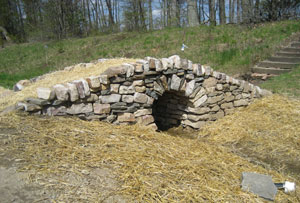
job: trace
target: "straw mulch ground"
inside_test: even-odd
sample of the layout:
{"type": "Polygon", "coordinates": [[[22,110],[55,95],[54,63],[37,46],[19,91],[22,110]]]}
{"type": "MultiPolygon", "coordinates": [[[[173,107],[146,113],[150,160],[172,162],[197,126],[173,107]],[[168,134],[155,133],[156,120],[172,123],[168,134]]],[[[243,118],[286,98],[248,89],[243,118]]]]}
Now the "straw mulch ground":
{"type": "MultiPolygon", "coordinates": [[[[130,202],[264,202],[264,200],[250,193],[242,191],[240,187],[242,171],[255,172],[272,175],[274,182],[295,181],[299,186],[300,128],[300,100],[293,100],[276,95],[270,97],[258,100],[246,108],[209,125],[199,132],[191,132],[187,134],[179,133],[175,136],[165,133],[158,133],[144,127],[136,126],[116,126],[101,122],[86,122],[73,117],[52,117],[36,116],[19,113],[12,113],[0,116],[0,159],[9,158],[15,162],[19,171],[28,174],[28,181],[47,191],[44,201],[55,202],[116,202],[124,200],[130,202]]],[[[85,68],[78,66],[72,71],[61,71],[50,74],[42,80],[9,97],[0,97],[0,109],[31,96],[35,96],[35,88],[40,87],[49,87],[55,84],[69,81],[91,75],[99,74],[108,67],[131,61],[129,60],[109,60],[98,67],[85,68]]],[[[300,202],[299,188],[297,193],[287,194],[280,191],[276,197],[276,202],[300,202]]]]}
{"type": "Polygon", "coordinates": [[[246,108],[234,114],[217,121],[212,124],[207,126],[198,134],[204,139],[211,142],[217,143],[230,148],[232,152],[241,155],[249,160],[260,164],[264,164],[265,167],[270,167],[275,168],[282,173],[287,173],[300,180],[300,101],[277,95],[273,95],[272,97],[264,98],[256,101],[246,108]]]}
{"type": "MultiPolygon", "coordinates": [[[[243,192],[240,188],[241,172],[248,171],[271,175],[276,183],[287,180],[296,181],[296,176],[283,169],[279,170],[259,164],[253,163],[254,151],[259,154],[258,158],[277,155],[279,165],[285,162],[287,156],[292,160],[299,160],[300,155],[299,150],[299,101],[293,101],[277,96],[274,96],[257,101],[249,107],[210,125],[200,133],[200,139],[193,139],[154,132],[149,129],[136,126],[115,126],[100,122],[88,122],[73,118],[30,116],[23,114],[11,114],[0,117],[0,129],[15,129],[7,137],[5,145],[1,146],[1,150],[8,153],[12,152],[15,158],[23,160],[20,170],[29,172],[31,181],[41,185],[56,194],[53,198],[60,201],[69,201],[94,202],[112,198],[120,200],[143,202],[201,202],[205,201],[214,202],[263,202],[263,200],[249,193],[243,192]],[[245,157],[238,156],[239,148],[246,148],[251,145],[250,156],[245,157]],[[94,172],[100,169],[100,174],[94,172]]],[[[280,191],[275,199],[279,202],[296,202],[300,200],[299,193],[288,195],[280,191]]],[[[245,155],[248,151],[240,150],[245,155]]]]}

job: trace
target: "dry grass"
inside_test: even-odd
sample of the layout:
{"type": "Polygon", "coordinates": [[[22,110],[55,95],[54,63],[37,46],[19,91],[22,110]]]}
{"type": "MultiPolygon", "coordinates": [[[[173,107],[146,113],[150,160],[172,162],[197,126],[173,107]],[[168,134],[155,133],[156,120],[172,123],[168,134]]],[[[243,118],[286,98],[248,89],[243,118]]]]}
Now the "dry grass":
{"type": "Polygon", "coordinates": [[[243,110],[217,121],[206,127],[198,134],[208,141],[220,144],[228,147],[236,153],[240,154],[245,157],[249,157],[253,161],[258,161],[258,163],[267,163],[281,172],[291,174],[300,181],[300,101],[278,95],[275,95],[258,100],[243,110]]]}
{"type": "MultiPolygon", "coordinates": [[[[242,191],[240,187],[242,171],[256,172],[271,175],[276,183],[288,180],[297,182],[300,175],[293,170],[288,170],[286,163],[299,163],[300,150],[300,102],[276,95],[270,97],[258,100],[248,107],[209,125],[198,133],[200,139],[190,139],[183,137],[154,132],[144,127],[136,126],[116,126],[101,122],[87,122],[74,118],[34,116],[12,113],[0,116],[0,123],[1,135],[6,137],[5,141],[1,143],[0,152],[12,154],[14,158],[23,161],[19,169],[30,174],[29,179],[58,194],[52,201],[73,202],[95,202],[104,201],[107,197],[118,195],[130,202],[134,200],[140,202],[264,202],[264,200],[249,193],[242,191]],[[94,169],[108,168],[115,178],[114,186],[108,192],[99,185],[75,184],[66,177],[74,176],[79,177],[89,177],[94,169]]],[[[62,71],[53,73],[10,98],[0,99],[2,107],[30,96],[35,96],[35,89],[42,86],[46,87],[80,78],[99,74],[108,67],[133,60],[112,60],[88,69],[79,67],[72,71],[62,71]]],[[[296,193],[287,195],[282,192],[277,193],[276,202],[300,202],[299,189],[296,193]]]]}
{"type": "Polygon", "coordinates": [[[96,76],[100,74],[105,71],[108,67],[115,66],[125,63],[135,62],[137,59],[111,59],[88,67],[80,66],[80,64],[76,65],[74,69],[70,71],[63,70],[54,72],[44,75],[46,77],[36,82],[29,86],[24,88],[24,90],[16,93],[10,97],[0,97],[0,110],[19,101],[21,101],[28,97],[36,97],[36,89],[39,87],[51,87],[59,83],[64,83],[78,79],[87,77],[92,76],[96,76]]]}
{"type": "MultiPolygon", "coordinates": [[[[253,106],[215,123],[227,125],[224,129],[213,124],[203,131],[200,135],[209,135],[208,139],[190,139],[179,137],[175,137],[162,133],[157,133],[145,128],[137,126],[114,126],[101,122],[86,122],[75,118],[27,116],[23,114],[12,114],[1,117],[0,124],[9,128],[16,129],[18,135],[11,135],[9,143],[2,150],[19,152],[14,155],[20,159],[25,160],[23,170],[32,172],[31,180],[41,183],[46,187],[64,191],[58,200],[65,201],[85,201],[93,202],[103,200],[102,192],[94,188],[73,187],[70,183],[61,180],[69,172],[83,176],[93,169],[108,166],[115,175],[120,185],[112,194],[131,198],[139,202],[201,202],[205,201],[214,202],[263,202],[263,200],[249,193],[243,192],[240,188],[241,172],[248,171],[271,175],[276,183],[286,180],[296,180],[292,177],[252,163],[248,160],[232,153],[223,143],[235,142],[246,136],[247,128],[243,123],[250,119],[246,116],[250,111],[253,121],[258,121],[257,126],[258,131],[265,128],[271,130],[273,126],[268,126],[268,121],[259,123],[263,109],[271,110],[277,117],[272,120],[282,120],[282,126],[281,130],[286,136],[291,148],[290,154],[299,157],[299,146],[294,142],[300,139],[297,133],[298,126],[294,122],[289,123],[291,114],[297,122],[299,112],[291,112],[293,102],[291,101],[277,111],[277,101],[280,97],[276,97],[256,101],[253,106]],[[253,114],[253,109],[260,110],[260,114],[253,114]],[[239,118],[239,122],[233,122],[232,118],[239,118]],[[277,112],[289,115],[280,117],[277,112]],[[76,196],[77,191],[81,191],[80,195],[76,196]],[[296,131],[289,130],[289,126],[296,131]]],[[[258,141],[260,146],[265,146],[275,152],[281,149],[281,138],[276,139],[263,133],[258,141]]],[[[297,194],[288,195],[280,191],[275,199],[279,202],[296,202],[300,200],[297,194]]],[[[262,148],[258,147],[259,153],[265,154],[267,152],[262,148]]]]}

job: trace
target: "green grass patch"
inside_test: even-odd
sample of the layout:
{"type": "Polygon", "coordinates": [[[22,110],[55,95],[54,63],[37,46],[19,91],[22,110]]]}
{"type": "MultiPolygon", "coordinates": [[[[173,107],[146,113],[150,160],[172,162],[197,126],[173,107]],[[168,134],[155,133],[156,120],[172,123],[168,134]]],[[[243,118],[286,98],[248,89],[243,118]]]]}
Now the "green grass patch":
{"type": "Polygon", "coordinates": [[[300,66],[290,71],[292,72],[287,73],[274,77],[269,80],[265,82],[260,86],[263,88],[268,89],[275,93],[284,94],[288,95],[293,97],[300,98],[300,66]]]}
{"type": "Polygon", "coordinates": [[[268,23],[250,27],[235,25],[224,25],[215,27],[201,26],[190,28],[169,28],[161,30],[143,33],[135,32],[127,32],[112,34],[104,34],[83,38],[68,39],[59,41],[29,43],[10,46],[0,50],[0,76],[1,74],[0,86],[10,87],[19,80],[29,78],[75,64],[82,62],[89,62],[101,58],[127,57],[128,58],[143,58],[146,56],[151,56],[159,58],[166,57],[177,54],[196,63],[210,65],[215,69],[228,74],[242,73],[249,70],[251,66],[257,62],[271,55],[278,47],[283,40],[289,37],[293,33],[300,31],[300,21],[283,21],[285,22],[268,23]],[[185,43],[189,48],[182,52],[180,51],[182,43],[185,43]]]}

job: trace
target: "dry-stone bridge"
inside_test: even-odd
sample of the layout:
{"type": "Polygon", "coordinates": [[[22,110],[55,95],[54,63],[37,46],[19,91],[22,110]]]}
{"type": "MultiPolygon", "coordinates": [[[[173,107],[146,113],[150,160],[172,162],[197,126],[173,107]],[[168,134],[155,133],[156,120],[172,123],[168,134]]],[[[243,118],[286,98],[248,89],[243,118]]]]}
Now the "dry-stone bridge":
{"type": "Polygon", "coordinates": [[[209,67],[198,64],[194,64],[190,61],[175,55],[168,58],[157,59],[148,57],[130,64],[123,64],[117,67],[112,67],[108,69],[100,75],[74,81],[64,84],[58,84],[50,88],[37,88],[38,98],[29,98],[17,105],[27,112],[56,116],[75,115],[83,119],[90,120],[101,120],[116,124],[132,124],[137,123],[151,127],[155,129],[166,129],[175,126],[181,125],[185,127],[190,127],[194,129],[200,129],[206,122],[215,120],[233,112],[235,109],[247,106],[254,98],[258,98],[268,93],[268,92],[247,82],[235,79],[224,74],[213,70],[209,67]]]}

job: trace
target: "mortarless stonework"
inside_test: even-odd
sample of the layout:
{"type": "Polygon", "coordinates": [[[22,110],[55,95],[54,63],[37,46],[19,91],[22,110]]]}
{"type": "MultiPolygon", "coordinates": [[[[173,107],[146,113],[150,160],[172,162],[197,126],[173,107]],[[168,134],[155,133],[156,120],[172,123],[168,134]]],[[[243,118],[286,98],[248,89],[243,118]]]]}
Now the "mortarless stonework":
{"type": "Polygon", "coordinates": [[[158,59],[148,57],[130,64],[123,64],[117,67],[112,67],[108,69],[100,75],[74,81],[64,84],[58,84],[50,88],[38,88],[37,91],[38,98],[29,98],[17,105],[25,111],[32,113],[54,116],[58,116],[75,115],[86,120],[98,120],[105,121],[116,124],[132,124],[137,123],[151,127],[155,129],[159,128],[162,129],[180,125],[184,127],[190,127],[194,129],[199,129],[209,121],[213,121],[232,113],[235,109],[245,107],[255,99],[271,93],[242,80],[238,80],[221,73],[214,71],[209,67],[198,64],[194,64],[190,61],[176,55],[168,58],[158,59]]]}

